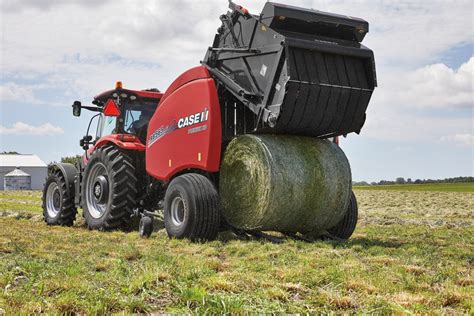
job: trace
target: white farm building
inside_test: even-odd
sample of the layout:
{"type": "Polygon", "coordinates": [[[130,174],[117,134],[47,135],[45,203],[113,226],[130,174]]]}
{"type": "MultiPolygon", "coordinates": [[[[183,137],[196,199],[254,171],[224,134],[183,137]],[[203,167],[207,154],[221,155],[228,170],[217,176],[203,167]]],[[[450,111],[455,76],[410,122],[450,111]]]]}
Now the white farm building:
{"type": "Polygon", "coordinates": [[[0,190],[5,190],[4,186],[5,180],[5,176],[13,171],[18,168],[23,172],[31,176],[31,190],[42,190],[47,174],[47,164],[42,161],[39,157],[35,155],[24,154],[0,154],[0,190]]]}

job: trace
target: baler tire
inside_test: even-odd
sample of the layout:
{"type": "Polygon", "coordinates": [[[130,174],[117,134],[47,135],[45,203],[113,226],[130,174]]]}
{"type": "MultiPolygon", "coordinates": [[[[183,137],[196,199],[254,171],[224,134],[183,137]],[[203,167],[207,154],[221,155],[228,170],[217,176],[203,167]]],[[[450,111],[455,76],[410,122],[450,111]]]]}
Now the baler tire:
{"type": "Polygon", "coordinates": [[[342,220],[334,227],[328,230],[329,235],[338,238],[336,239],[346,240],[350,238],[354,231],[356,227],[358,218],[358,207],[356,197],[352,190],[350,200],[348,208],[346,213],[342,220]]]}
{"type": "Polygon", "coordinates": [[[165,227],[169,237],[180,239],[187,238],[193,241],[206,240],[211,240],[216,239],[220,223],[220,215],[218,194],[212,182],[204,176],[199,174],[190,173],[179,176],[172,180],[166,191],[164,202],[164,217],[165,227]],[[176,212],[182,212],[181,216],[176,212]],[[175,211],[171,210],[176,207],[175,211]]]}
{"type": "Polygon", "coordinates": [[[120,229],[126,227],[129,223],[136,203],[137,185],[137,181],[133,159],[128,155],[114,146],[107,146],[95,150],[90,157],[89,161],[85,168],[84,173],[82,187],[82,193],[83,213],[88,229],[107,230],[120,229]],[[95,191],[91,191],[90,196],[87,196],[89,190],[93,189],[98,185],[89,180],[89,177],[94,177],[95,173],[100,174],[93,168],[100,168],[95,165],[99,165],[107,175],[104,187],[108,189],[106,201],[100,201],[94,200],[95,191]],[[104,207],[102,213],[96,209],[104,207]],[[96,205],[89,205],[89,202],[96,203],[96,205]],[[91,183],[93,188],[89,187],[91,183]]]}
{"type": "Polygon", "coordinates": [[[66,181],[60,170],[55,170],[48,175],[44,186],[42,198],[42,204],[44,220],[49,225],[53,225],[72,226],[76,218],[77,210],[74,204],[74,198],[69,193],[66,181]],[[57,205],[55,205],[54,201],[48,201],[48,198],[53,198],[50,194],[58,194],[57,198],[58,198],[57,205]],[[54,192],[47,192],[50,190],[54,190],[54,192]]]}

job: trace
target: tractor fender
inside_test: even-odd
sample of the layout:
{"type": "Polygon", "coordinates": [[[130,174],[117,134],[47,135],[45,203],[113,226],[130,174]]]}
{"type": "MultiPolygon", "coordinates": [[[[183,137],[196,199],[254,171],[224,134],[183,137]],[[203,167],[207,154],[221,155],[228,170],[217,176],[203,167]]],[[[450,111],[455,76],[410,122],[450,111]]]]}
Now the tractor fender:
{"type": "Polygon", "coordinates": [[[132,151],[144,152],[146,148],[141,141],[137,138],[132,138],[129,140],[124,140],[124,136],[130,136],[127,134],[113,134],[107,135],[102,137],[96,141],[94,145],[87,150],[87,154],[82,157],[82,162],[85,166],[88,162],[88,157],[97,149],[106,146],[112,145],[123,150],[132,151]]]}
{"type": "Polygon", "coordinates": [[[111,144],[113,144],[118,147],[125,150],[141,151],[145,151],[146,147],[141,142],[138,138],[136,138],[129,140],[124,140],[124,136],[129,136],[125,134],[113,134],[111,135],[103,136],[96,142],[94,147],[90,151],[91,154],[95,149],[111,144]]]}
{"type": "Polygon", "coordinates": [[[76,175],[78,172],[77,168],[72,164],[68,163],[53,163],[48,166],[48,172],[54,171],[56,170],[60,170],[66,182],[67,187],[69,192],[69,194],[74,193],[74,179],[76,175]]]}

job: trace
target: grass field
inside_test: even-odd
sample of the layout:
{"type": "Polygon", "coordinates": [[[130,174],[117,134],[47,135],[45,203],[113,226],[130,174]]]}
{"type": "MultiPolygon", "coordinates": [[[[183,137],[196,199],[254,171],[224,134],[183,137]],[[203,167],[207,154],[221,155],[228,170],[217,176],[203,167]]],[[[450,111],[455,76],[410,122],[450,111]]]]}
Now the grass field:
{"type": "Polygon", "coordinates": [[[226,235],[211,243],[200,244],[168,239],[162,229],[147,240],[140,239],[136,232],[129,233],[117,232],[105,233],[87,230],[81,220],[72,228],[46,226],[41,220],[40,192],[0,192],[0,314],[57,313],[73,312],[93,314],[116,312],[181,312],[215,313],[274,312],[296,313],[314,312],[405,313],[474,313],[474,215],[474,194],[461,192],[385,191],[357,189],[356,193],[360,207],[360,224],[350,242],[319,241],[314,243],[290,240],[280,245],[261,241],[241,241],[226,235]]]}
{"type": "Polygon", "coordinates": [[[386,185],[364,186],[354,186],[354,189],[363,190],[380,190],[387,191],[385,190],[406,191],[422,191],[445,192],[474,192],[474,183],[442,183],[438,184],[416,184],[394,185],[386,185]]]}

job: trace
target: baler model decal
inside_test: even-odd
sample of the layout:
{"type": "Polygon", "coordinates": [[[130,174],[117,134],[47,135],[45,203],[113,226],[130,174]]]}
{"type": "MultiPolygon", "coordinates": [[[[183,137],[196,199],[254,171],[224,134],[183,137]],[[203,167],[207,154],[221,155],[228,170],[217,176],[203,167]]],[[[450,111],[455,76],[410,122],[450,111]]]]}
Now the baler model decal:
{"type": "Polygon", "coordinates": [[[188,131],[188,134],[191,134],[207,130],[207,124],[200,126],[192,128],[191,127],[188,131]]]}
{"type": "MultiPolygon", "coordinates": [[[[150,135],[148,143],[148,147],[150,147],[157,141],[168,134],[176,130],[201,123],[207,121],[209,116],[209,111],[206,107],[202,112],[199,112],[185,117],[179,118],[178,122],[174,121],[170,125],[166,126],[162,126],[150,135]]],[[[204,126],[193,128],[188,131],[188,134],[195,133],[201,131],[207,130],[207,125],[204,126]]]]}
{"type": "Polygon", "coordinates": [[[148,145],[148,147],[150,147],[157,141],[168,134],[178,129],[178,124],[174,120],[170,125],[166,126],[162,126],[159,128],[154,132],[152,134],[149,138],[148,145]]]}

